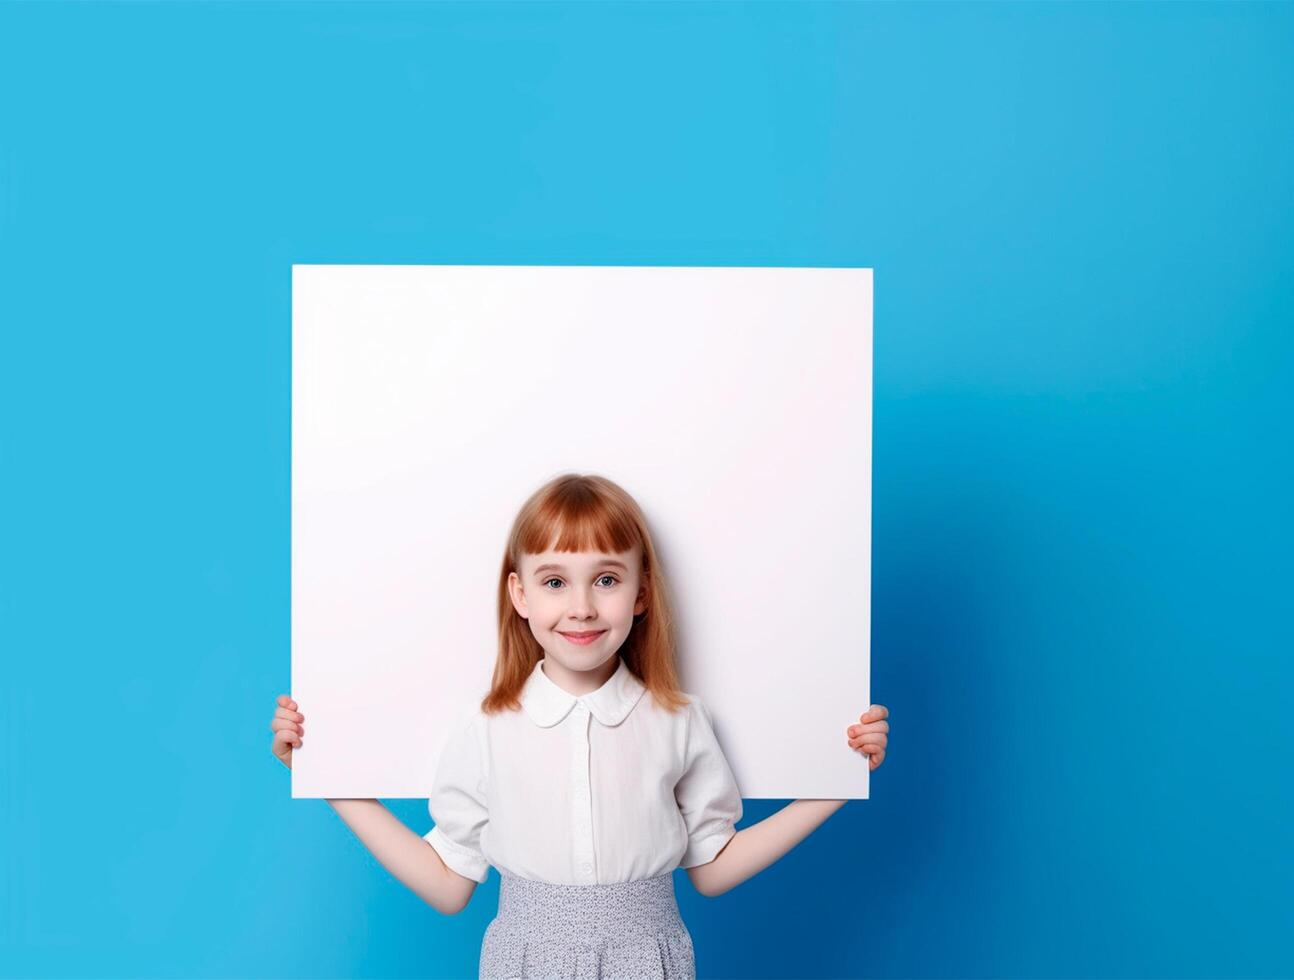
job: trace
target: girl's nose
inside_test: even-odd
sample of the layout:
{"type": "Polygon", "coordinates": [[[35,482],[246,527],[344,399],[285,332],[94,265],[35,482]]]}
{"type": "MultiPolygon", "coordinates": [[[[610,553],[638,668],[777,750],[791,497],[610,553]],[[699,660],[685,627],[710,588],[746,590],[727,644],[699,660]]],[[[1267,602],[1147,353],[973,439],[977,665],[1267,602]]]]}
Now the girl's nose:
{"type": "Polygon", "coordinates": [[[596,614],[595,608],[591,593],[576,593],[573,603],[572,610],[572,614],[580,618],[587,618],[596,614]]]}

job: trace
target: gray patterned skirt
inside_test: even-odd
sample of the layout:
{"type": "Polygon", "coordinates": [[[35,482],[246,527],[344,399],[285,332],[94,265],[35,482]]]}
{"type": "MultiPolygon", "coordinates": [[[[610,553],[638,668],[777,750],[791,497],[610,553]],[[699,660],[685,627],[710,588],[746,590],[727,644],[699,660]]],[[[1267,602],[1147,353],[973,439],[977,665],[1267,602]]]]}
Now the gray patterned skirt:
{"type": "Polygon", "coordinates": [[[695,980],[693,941],[680,916],[674,890],[672,873],[653,878],[613,884],[577,885],[554,884],[502,874],[498,913],[486,929],[480,960],[480,978],[561,978],[565,980],[612,980],[619,977],[640,980],[695,980]]]}

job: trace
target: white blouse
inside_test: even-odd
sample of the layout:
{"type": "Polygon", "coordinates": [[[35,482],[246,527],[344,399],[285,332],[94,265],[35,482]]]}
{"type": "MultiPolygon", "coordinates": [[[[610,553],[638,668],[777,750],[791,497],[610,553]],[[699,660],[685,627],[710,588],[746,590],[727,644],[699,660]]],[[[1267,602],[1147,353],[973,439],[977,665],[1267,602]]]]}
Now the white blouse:
{"type": "Polygon", "coordinates": [[[435,825],[425,838],[453,871],[484,883],[490,866],[519,877],[561,884],[608,884],[648,878],[711,861],[732,836],[742,815],[742,801],[733,775],[714,734],[710,715],[697,698],[673,715],[660,707],[620,657],[616,671],[600,689],[578,698],[564,691],[544,673],[542,660],[535,666],[520,695],[523,710],[486,714],[477,707],[446,742],[427,804],[435,825]]]}

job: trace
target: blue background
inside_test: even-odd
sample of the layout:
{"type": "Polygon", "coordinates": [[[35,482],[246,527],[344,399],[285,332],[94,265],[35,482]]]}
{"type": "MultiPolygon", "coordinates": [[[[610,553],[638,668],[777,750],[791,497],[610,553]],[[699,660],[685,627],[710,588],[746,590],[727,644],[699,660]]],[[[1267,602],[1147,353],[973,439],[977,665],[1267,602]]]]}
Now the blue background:
{"type": "MultiPolygon", "coordinates": [[[[1294,336],[1294,9],[1287,5],[436,4],[10,4],[0,7],[0,566],[4,771],[0,968],[9,976],[471,976],[498,890],[494,874],[462,916],[442,918],[384,873],[324,802],[290,800],[288,774],[269,754],[272,698],[289,687],[291,263],[855,265],[875,267],[874,700],[892,708],[892,749],[866,802],[851,803],[775,867],[717,900],[677,883],[703,976],[1294,976],[1291,509],[1294,336]]],[[[424,800],[391,803],[419,834],[429,828],[424,800]]],[[[746,825],[782,804],[749,802],[746,825]]]]}

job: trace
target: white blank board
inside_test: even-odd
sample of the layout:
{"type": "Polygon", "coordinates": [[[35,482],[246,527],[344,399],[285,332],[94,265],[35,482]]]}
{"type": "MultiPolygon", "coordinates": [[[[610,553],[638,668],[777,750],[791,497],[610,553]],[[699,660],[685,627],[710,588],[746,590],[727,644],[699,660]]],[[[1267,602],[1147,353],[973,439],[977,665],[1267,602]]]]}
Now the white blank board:
{"type": "Polygon", "coordinates": [[[745,798],[867,798],[868,758],[847,746],[846,729],[869,705],[872,371],[872,271],[858,268],[294,265],[292,271],[292,692],[306,717],[306,745],[294,755],[294,797],[426,797],[445,737],[487,691],[497,650],[497,587],[506,536],[522,502],[545,481],[563,472],[600,473],[625,487],[645,512],[676,607],[682,688],[703,698],[745,798]]]}

